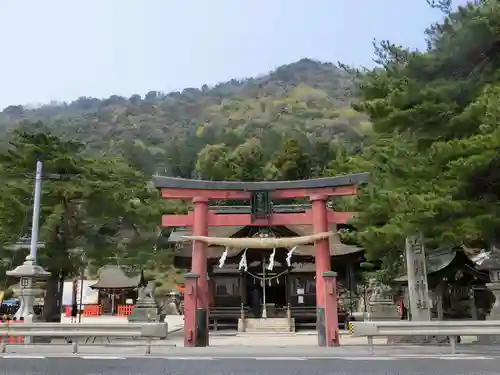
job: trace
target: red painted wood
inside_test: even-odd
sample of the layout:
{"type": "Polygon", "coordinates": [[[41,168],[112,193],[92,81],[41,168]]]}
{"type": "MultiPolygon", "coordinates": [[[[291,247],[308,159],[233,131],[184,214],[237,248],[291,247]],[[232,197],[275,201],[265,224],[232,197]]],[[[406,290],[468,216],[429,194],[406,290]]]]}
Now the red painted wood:
{"type": "Polygon", "coordinates": [[[339,337],[338,312],[337,309],[337,295],[336,276],[323,276],[324,283],[325,287],[325,311],[326,345],[328,347],[340,346],[339,337]]]}
{"type": "Polygon", "coordinates": [[[198,287],[197,285],[198,281],[197,277],[185,277],[184,294],[184,347],[196,347],[196,316],[198,293],[198,287]]]}
{"type": "Polygon", "coordinates": [[[270,192],[270,198],[274,200],[284,199],[303,198],[308,198],[315,195],[320,195],[329,197],[336,196],[352,196],[357,194],[357,190],[356,185],[350,185],[346,186],[328,188],[308,189],[300,189],[282,190],[270,192]]]}
{"type": "MultiPolygon", "coordinates": [[[[197,197],[204,198],[211,200],[246,200],[250,199],[251,193],[247,191],[233,190],[210,190],[190,189],[168,188],[161,188],[161,194],[164,199],[181,200],[190,200],[197,197]]],[[[349,185],[347,186],[312,189],[301,189],[279,190],[269,192],[271,200],[299,198],[307,198],[313,195],[334,196],[351,196],[357,194],[357,190],[356,185],[349,185]]]]}
{"type": "MultiPolygon", "coordinates": [[[[329,239],[317,240],[314,245],[315,249],[316,279],[316,289],[317,307],[324,307],[324,290],[323,273],[331,270],[330,269],[329,239]]],[[[326,197],[317,197],[319,198],[312,201],[312,207],[313,215],[312,219],[313,233],[327,232],[329,228],[326,204],[326,197]]]]}
{"type": "MultiPolygon", "coordinates": [[[[192,273],[199,275],[198,283],[197,302],[197,308],[208,310],[209,302],[208,304],[209,296],[207,264],[207,254],[206,256],[207,243],[200,241],[193,241],[192,246],[192,273]]],[[[194,211],[193,214],[193,235],[204,236],[208,236],[208,200],[202,197],[198,197],[193,200],[194,211]]],[[[206,327],[208,327],[208,312],[206,315],[206,327]]],[[[208,336],[208,328],[206,340],[207,346],[209,345],[208,336]]]]}
{"type": "MultiPolygon", "coordinates": [[[[317,307],[325,308],[326,296],[326,292],[325,281],[323,277],[324,272],[330,271],[331,264],[330,261],[329,242],[329,238],[320,240],[314,242],[315,254],[316,280],[316,301],[317,307]]],[[[312,203],[312,216],[313,233],[319,233],[328,231],[329,227],[327,209],[326,205],[327,197],[319,195],[317,196],[311,197],[312,203]]],[[[325,328],[327,333],[332,330],[332,317],[326,317],[326,308],[325,311],[325,328]]],[[[328,307],[334,311],[338,316],[337,307],[337,300],[335,297],[333,301],[328,301],[329,305],[328,307]]],[[[319,333],[317,338],[320,338],[319,333]]]]}
{"type": "MultiPolygon", "coordinates": [[[[260,219],[252,222],[250,214],[218,214],[208,211],[208,227],[239,226],[276,226],[299,225],[312,225],[312,209],[304,213],[276,213],[272,214],[268,221],[260,219]]],[[[194,220],[194,215],[192,211],[185,215],[164,215],[162,218],[162,227],[192,227],[194,220]]],[[[327,218],[329,224],[344,224],[351,220],[355,213],[351,212],[338,212],[327,209],[327,218]]]]}

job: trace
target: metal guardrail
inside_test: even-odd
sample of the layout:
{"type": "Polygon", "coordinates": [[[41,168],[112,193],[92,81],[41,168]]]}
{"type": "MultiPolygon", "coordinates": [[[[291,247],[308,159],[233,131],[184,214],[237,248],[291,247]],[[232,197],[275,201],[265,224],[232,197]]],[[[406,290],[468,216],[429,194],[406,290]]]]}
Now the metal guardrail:
{"type": "Polygon", "coordinates": [[[120,324],[72,323],[41,323],[20,323],[10,324],[6,323],[0,325],[0,352],[4,353],[11,337],[23,337],[25,345],[32,343],[33,337],[67,338],[72,340],[72,352],[77,354],[79,345],[78,338],[116,338],[120,337],[125,338],[142,338],[146,339],[145,350],[146,355],[151,353],[152,338],[158,338],[163,339],[167,338],[168,332],[168,323],[124,323],[120,324]]]}
{"type": "Polygon", "coordinates": [[[472,321],[409,321],[399,320],[397,321],[375,321],[351,322],[349,331],[354,336],[363,337],[367,337],[370,350],[373,351],[373,337],[416,336],[448,336],[451,345],[452,355],[456,353],[457,336],[477,336],[500,335],[500,320],[472,321]]]}

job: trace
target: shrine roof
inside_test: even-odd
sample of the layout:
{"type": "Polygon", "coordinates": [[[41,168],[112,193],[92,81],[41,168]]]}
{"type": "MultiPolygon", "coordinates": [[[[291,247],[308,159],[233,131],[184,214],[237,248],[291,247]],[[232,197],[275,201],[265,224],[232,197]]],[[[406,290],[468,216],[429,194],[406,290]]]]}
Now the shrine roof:
{"type": "MultiPolygon", "coordinates": [[[[446,248],[444,249],[439,249],[429,252],[429,255],[426,256],[426,267],[427,275],[431,275],[444,270],[448,268],[455,266],[453,265],[464,267],[468,264],[473,267],[473,263],[466,255],[463,250],[459,249],[446,248]]],[[[408,275],[403,275],[393,280],[393,281],[397,283],[404,282],[408,282],[408,275]]]]}
{"type": "Polygon", "coordinates": [[[153,182],[156,188],[196,189],[203,190],[228,190],[251,191],[266,191],[296,189],[310,189],[325,188],[354,185],[368,181],[369,173],[357,173],[355,174],[343,175],[339,176],[304,180],[288,181],[245,182],[241,181],[234,182],[232,181],[214,181],[187,179],[173,177],[157,176],[153,176],[153,182]]]}
{"type": "Polygon", "coordinates": [[[122,267],[114,265],[105,265],[100,269],[99,273],[99,277],[98,281],[94,284],[90,286],[93,289],[127,289],[136,288],[140,284],[142,279],[142,275],[132,276],[128,276],[122,267]]]}

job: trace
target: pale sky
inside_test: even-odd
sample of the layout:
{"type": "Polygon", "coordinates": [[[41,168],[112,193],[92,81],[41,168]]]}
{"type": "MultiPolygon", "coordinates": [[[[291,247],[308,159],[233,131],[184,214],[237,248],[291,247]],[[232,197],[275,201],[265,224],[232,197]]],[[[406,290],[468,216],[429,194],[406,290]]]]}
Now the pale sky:
{"type": "Polygon", "coordinates": [[[70,101],[82,96],[107,97],[113,94],[128,96],[136,93],[142,95],[152,90],[165,92],[262,74],[277,67],[306,57],[331,62],[342,62],[357,65],[372,65],[372,38],[390,40],[407,46],[424,48],[424,28],[440,18],[440,13],[429,8],[424,0],[163,0],[3,0],[0,4],[0,108],[13,104],[46,103],[52,100],[70,101]]]}

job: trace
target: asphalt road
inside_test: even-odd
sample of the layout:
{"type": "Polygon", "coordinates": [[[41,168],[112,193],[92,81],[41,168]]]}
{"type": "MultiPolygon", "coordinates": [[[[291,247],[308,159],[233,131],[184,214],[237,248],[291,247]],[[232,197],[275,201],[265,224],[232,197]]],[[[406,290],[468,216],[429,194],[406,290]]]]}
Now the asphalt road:
{"type": "Polygon", "coordinates": [[[0,359],[0,374],[5,375],[118,375],[282,375],[360,375],[381,375],[391,374],[406,375],[427,374],[431,375],[500,374],[500,358],[463,357],[421,358],[372,357],[328,358],[290,358],[276,357],[234,358],[181,357],[161,358],[123,358],[87,356],[81,357],[46,357],[36,358],[5,356],[0,359]]]}

